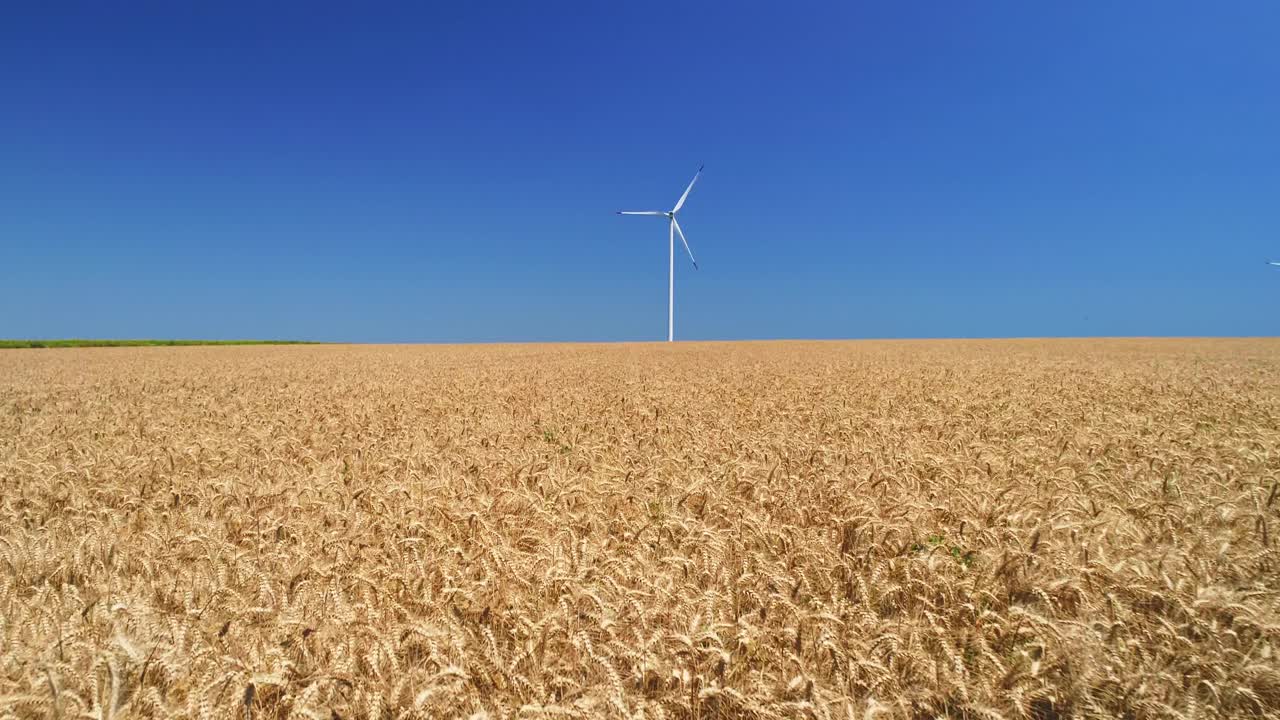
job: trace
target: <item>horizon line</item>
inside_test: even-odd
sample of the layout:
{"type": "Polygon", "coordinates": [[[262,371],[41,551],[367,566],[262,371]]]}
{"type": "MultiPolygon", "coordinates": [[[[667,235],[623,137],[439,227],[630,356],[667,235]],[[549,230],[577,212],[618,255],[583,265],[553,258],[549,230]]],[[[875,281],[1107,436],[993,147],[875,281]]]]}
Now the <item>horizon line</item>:
{"type": "MultiPolygon", "coordinates": [[[[210,338],[0,338],[0,349],[51,349],[81,347],[154,347],[280,345],[338,345],[361,346],[398,345],[447,346],[474,345],[590,345],[669,344],[663,339],[587,340],[403,340],[373,341],[210,338]]],[[[1064,340],[1217,340],[1280,339],[1280,335],[1003,335],[981,336],[954,335],[949,336],[796,337],[752,338],[693,338],[674,341],[683,344],[777,343],[789,342],[902,342],[1064,340]]]]}

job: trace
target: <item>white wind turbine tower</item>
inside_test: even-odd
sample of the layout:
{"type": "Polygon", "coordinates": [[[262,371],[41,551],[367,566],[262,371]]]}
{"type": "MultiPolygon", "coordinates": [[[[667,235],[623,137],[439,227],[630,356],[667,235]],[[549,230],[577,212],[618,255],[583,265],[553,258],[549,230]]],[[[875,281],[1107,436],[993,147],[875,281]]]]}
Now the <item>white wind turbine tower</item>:
{"type": "Polygon", "coordinates": [[[700,166],[695,176],[671,211],[618,211],[618,215],[637,215],[665,217],[669,219],[669,302],[668,325],[668,342],[672,342],[674,338],[674,237],[678,233],[696,271],[698,266],[685,237],[676,219],[676,214],[681,209],[704,167],[700,166]]]}

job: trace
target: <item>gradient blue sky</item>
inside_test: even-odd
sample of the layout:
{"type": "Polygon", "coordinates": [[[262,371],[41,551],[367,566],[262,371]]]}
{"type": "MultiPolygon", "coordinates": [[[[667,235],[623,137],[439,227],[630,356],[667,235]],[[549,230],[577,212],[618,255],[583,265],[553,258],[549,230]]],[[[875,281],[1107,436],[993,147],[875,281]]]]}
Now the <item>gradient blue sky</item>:
{"type": "Polygon", "coordinates": [[[264,337],[346,341],[655,340],[665,337],[667,238],[661,219],[616,217],[614,210],[669,208],[701,162],[708,167],[681,218],[703,270],[676,265],[677,337],[684,339],[1096,335],[1280,335],[1280,270],[1263,264],[1280,250],[1280,2],[959,3],[350,3],[11,3],[0,22],[0,337],[264,337]]]}

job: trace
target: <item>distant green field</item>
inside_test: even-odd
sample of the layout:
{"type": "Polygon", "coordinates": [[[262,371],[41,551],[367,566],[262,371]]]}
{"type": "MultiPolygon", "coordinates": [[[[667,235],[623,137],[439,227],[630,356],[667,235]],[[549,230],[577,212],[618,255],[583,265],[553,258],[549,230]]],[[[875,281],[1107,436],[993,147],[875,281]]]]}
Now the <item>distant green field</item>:
{"type": "Polygon", "coordinates": [[[308,341],[280,340],[200,340],[178,339],[22,339],[7,340],[0,339],[0,349],[29,348],[107,347],[160,346],[232,345],[250,345],[319,344],[308,341]]]}

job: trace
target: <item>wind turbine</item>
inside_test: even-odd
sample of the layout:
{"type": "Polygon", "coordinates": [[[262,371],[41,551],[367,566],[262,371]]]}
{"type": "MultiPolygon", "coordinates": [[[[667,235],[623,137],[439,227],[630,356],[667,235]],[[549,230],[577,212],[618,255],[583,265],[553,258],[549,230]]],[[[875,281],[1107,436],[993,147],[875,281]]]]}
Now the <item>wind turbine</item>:
{"type": "Polygon", "coordinates": [[[672,342],[674,338],[674,237],[678,233],[696,271],[698,266],[685,237],[675,216],[685,203],[704,166],[700,166],[694,177],[671,211],[618,211],[617,215],[636,215],[665,217],[669,219],[669,302],[668,325],[668,342],[672,342]]]}

